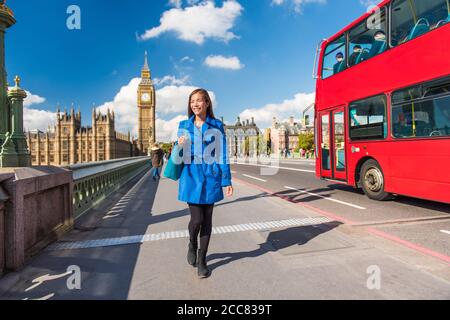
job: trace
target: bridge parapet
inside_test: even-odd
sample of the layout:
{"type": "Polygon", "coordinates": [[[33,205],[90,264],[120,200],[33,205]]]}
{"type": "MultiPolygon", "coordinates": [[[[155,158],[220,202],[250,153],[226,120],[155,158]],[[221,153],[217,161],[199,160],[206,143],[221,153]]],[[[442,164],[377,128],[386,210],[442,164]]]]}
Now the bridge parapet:
{"type": "Polygon", "coordinates": [[[73,172],[74,187],[73,192],[73,201],[74,219],[78,218],[91,208],[105,199],[109,195],[117,190],[130,180],[146,170],[150,170],[151,166],[150,157],[145,156],[143,157],[136,157],[81,164],[73,165],[65,167],[73,172]]]}
{"type": "Polygon", "coordinates": [[[73,210],[71,204],[73,184],[72,173],[68,170],[56,167],[28,167],[22,168],[0,169],[0,201],[2,209],[0,231],[0,256],[3,256],[3,262],[0,261],[2,271],[7,270],[17,270],[24,266],[26,261],[52,242],[58,239],[64,234],[72,229],[73,223],[73,210]]]}
{"type": "Polygon", "coordinates": [[[6,261],[5,258],[6,251],[5,244],[6,235],[5,232],[5,221],[6,209],[5,211],[6,202],[9,198],[9,196],[8,195],[0,185],[0,275],[2,274],[5,268],[6,261]]]}
{"type": "Polygon", "coordinates": [[[51,243],[57,240],[73,228],[74,220],[132,179],[138,175],[151,168],[151,162],[149,157],[135,157],[61,167],[42,166],[19,168],[0,169],[0,276],[6,271],[15,271],[21,269],[29,259],[51,243]]]}

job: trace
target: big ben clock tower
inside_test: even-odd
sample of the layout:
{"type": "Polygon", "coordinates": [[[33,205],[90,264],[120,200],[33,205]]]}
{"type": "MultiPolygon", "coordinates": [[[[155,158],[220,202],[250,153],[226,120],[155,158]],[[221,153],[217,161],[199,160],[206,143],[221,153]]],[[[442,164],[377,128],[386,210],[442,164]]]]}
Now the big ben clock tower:
{"type": "Polygon", "coordinates": [[[139,120],[138,128],[139,126],[138,139],[138,147],[141,154],[147,155],[150,148],[156,142],[155,121],[155,108],[156,104],[154,87],[151,78],[151,73],[148,64],[147,52],[145,52],[145,60],[144,65],[141,71],[141,81],[138,88],[138,100],[139,120]]]}

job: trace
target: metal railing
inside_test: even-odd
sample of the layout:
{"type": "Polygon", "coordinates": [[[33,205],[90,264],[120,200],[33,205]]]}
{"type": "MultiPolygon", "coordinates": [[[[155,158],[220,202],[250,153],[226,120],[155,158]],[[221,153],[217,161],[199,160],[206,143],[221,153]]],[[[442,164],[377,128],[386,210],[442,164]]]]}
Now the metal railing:
{"type": "Polygon", "coordinates": [[[104,200],[112,193],[119,189],[126,183],[144,171],[151,169],[151,164],[150,157],[137,157],[120,159],[67,166],[65,168],[72,170],[74,183],[73,197],[74,219],[81,217],[87,211],[104,200]]]}

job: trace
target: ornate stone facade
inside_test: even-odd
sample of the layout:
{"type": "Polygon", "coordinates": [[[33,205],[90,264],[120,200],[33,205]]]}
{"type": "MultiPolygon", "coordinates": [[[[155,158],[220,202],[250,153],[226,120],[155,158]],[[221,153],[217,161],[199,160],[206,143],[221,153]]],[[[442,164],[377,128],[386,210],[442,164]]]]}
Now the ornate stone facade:
{"type": "Polygon", "coordinates": [[[294,117],[290,117],[289,121],[285,122],[277,122],[277,118],[273,118],[273,122],[270,131],[270,137],[272,154],[279,155],[286,149],[292,154],[297,147],[298,147],[299,137],[300,134],[309,132],[313,132],[313,127],[300,123],[295,122],[294,117]]]}
{"type": "Polygon", "coordinates": [[[227,139],[228,154],[230,159],[237,157],[254,157],[258,155],[258,140],[261,135],[260,131],[254,121],[253,117],[250,123],[248,119],[247,121],[242,123],[239,116],[235,125],[224,125],[225,130],[227,139]]]}
{"type": "Polygon", "coordinates": [[[47,132],[35,131],[27,133],[27,140],[31,153],[32,166],[41,166],[52,165],[59,166],[115,159],[120,158],[131,157],[137,153],[136,144],[131,141],[130,133],[124,134],[115,131],[115,117],[114,112],[108,111],[106,115],[102,115],[94,109],[92,115],[92,127],[81,127],[81,111],[75,113],[72,106],[70,113],[57,111],[57,122],[55,127],[47,132]]]}

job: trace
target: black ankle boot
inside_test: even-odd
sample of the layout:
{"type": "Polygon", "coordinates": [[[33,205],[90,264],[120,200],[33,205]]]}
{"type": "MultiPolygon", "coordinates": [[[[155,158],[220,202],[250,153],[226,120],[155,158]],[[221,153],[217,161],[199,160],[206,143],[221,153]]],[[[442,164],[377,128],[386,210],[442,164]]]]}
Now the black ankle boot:
{"type": "Polygon", "coordinates": [[[189,244],[189,248],[187,256],[187,258],[189,265],[196,267],[197,263],[197,244],[190,242],[189,244]]]}
{"type": "Polygon", "coordinates": [[[202,250],[198,250],[198,276],[201,278],[206,278],[210,276],[210,271],[207,266],[206,261],[206,254],[207,252],[202,250]]]}

